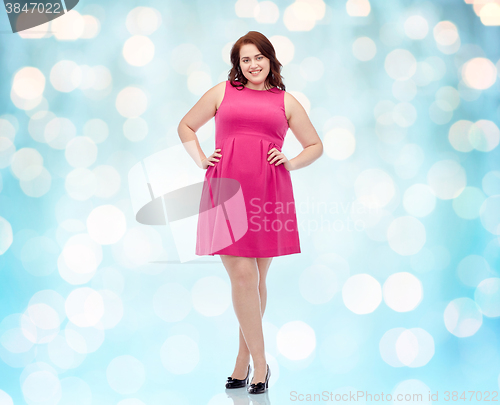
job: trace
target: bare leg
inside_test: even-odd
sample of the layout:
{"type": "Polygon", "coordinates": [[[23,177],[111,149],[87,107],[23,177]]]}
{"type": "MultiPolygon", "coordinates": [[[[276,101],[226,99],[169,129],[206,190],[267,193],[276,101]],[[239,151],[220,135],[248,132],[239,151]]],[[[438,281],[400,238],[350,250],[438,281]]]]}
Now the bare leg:
{"type": "MultiPolygon", "coordinates": [[[[250,352],[240,326],[239,331],[239,350],[234,370],[231,377],[240,379],[244,379],[246,377],[250,360],[250,352]]],[[[267,299],[266,277],[273,257],[268,258],[256,258],[256,261],[259,273],[259,291],[261,315],[263,316],[266,307],[267,299]]],[[[266,368],[262,381],[254,378],[253,382],[264,381],[265,379],[266,368]]],[[[260,377],[254,373],[254,377],[260,377]]]]}

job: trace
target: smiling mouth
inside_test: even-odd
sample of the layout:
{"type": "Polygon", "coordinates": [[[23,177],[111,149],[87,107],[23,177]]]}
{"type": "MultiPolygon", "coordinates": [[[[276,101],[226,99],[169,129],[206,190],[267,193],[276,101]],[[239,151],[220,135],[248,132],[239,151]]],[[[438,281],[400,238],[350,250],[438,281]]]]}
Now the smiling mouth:
{"type": "Polygon", "coordinates": [[[260,70],[256,71],[249,72],[254,76],[256,76],[262,71],[260,70]]]}

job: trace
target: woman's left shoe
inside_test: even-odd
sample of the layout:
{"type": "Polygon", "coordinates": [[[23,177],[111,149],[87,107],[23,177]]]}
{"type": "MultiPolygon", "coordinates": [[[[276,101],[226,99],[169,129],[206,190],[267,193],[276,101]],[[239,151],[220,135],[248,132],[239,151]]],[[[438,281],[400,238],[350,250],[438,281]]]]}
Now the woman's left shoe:
{"type": "Polygon", "coordinates": [[[270,375],[270,369],[267,363],[267,372],[265,382],[258,382],[257,384],[253,383],[247,388],[248,393],[254,394],[258,394],[263,393],[267,390],[268,386],[268,383],[270,375]]]}
{"type": "Polygon", "coordinates": [[[228,389],[239,388],[245,387],[248,383],[251,369],[250,364],[248,365],[248,369],[247,376],[243,379],[237,379],[230,377],[228,377],[225,387],[228,389]]]}

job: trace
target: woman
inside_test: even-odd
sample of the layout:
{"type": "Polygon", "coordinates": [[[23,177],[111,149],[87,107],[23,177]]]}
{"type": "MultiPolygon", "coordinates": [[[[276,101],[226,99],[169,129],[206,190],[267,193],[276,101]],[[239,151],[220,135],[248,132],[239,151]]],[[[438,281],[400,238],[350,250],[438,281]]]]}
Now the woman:
{"type": "Polygon", "coordinates": [[[200,208],[200,219],[198,224],[197,255],[219,254],[231,280],[233,305],[239,322],[239,351],[234,369],[226,384],[226,388],[238,388],[247,386],[250,373],[250,354],[255,369],[248,393],[264,393],[268,387],[270,371],[266,361],[262,325],[262,318],[267,302],[266,277],[273,257],[300,252],[290,172],[309,165],[321,156],[323,151],[322,143],[301,104],[285,90],[280,72],[282,66],[277,59],[271,42],[260,32],[250,31],[233,45],[231,52],[231,68],[228,79],[208,90],[180,122],[178,132],[183,144],[195,140],[200,158],[198,165],[207,170],[200,208]],[[215,115],[216,127],[216,149],[208,158],[204,155],[195,132],[215,115]],[[289,127],[304,148],[298,156],[289,161],[280,148],[289,127]]]}

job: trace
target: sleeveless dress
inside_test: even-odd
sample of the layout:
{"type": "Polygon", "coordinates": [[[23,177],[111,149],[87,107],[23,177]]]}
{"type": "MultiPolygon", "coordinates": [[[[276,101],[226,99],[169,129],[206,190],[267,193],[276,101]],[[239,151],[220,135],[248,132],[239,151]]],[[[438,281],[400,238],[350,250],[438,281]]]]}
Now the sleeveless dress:
{"type": "Polygon", "coordinates": [[[201,195],[197,228],[196,255],[230,255],[248,257],[272,257],[300,253],[300,246],[294,199],[290,172],[282,165],[269,164],[267,152],[274,148],[281,152],[285,136],[289,127],[285,113],[284,100],[285,92],[277,88],[263,91],[231,86],[230,81],[226,81],[224,98],[215,115],[215,145],[222,155],[214,165],[207,168],[201,195]]]}

